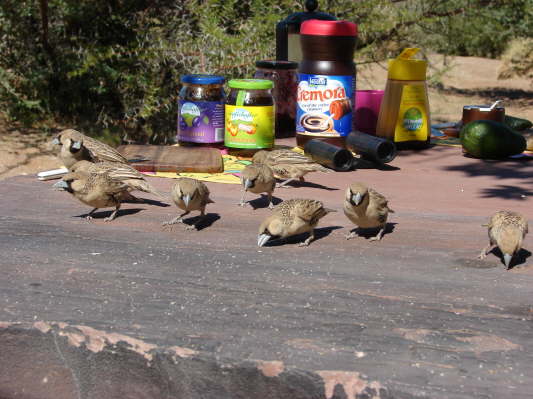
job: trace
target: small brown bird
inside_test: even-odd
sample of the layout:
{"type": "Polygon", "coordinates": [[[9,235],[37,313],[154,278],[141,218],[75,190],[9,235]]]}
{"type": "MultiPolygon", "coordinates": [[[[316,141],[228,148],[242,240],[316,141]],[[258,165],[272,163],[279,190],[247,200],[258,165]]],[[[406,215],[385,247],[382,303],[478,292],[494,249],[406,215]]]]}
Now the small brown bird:
{"type": "MultiPolygon", "coordinates": [[[[365,229],[368,228],[379,228],[378,234],[370,239],[371,241],[380,240],[385,230],[388,216],[389,213],[394,213],[394,211],[388,207],[388,201],[384,196],[372,189],[367,187],[362,183],[353,183],[346,190],[343,207],[345,215],[359,228],[365,229]]],[[[356,237],[357,233],[356,229],[346,236],[346,240],[356,237]]]]}
{"type": "Polygon", "coordinates": [[[299,246],[308,246],[314,238],[314,230],[317,225],[319,220],[330,212],[337,212],[334,210],[325,208],[321,202],[317,200],[307,199],[291,199],[282,202],[275,207],[272,215],[266,218],[259,227],[258,246],[261,247],[273,237],[279,238],[283,238],[308,232],[309,236],[306,240],[300,243],[299,246]]]}
{"type": "Polygon", "coordinates": [[[306,174],[310,172],[321,172],[328,173],[332,171],[313,161],[305,155],[286,149],[281,149],[277,150],[269,151],[262,150],[254,154],[252,162],[256,164],[264,164],[270,167],[277,178],[286,179],[277,187],[283,187],[288,183],[296,179],[303,182],[306,174]]]}
{"type": "Polygon", "coordinates": [[[88,174],[99,173],[107,173],[111,179],[118,180],[129,186],[125,196],[122,200],[133,199],[139,201],[135,197],[128,193],[135,190],[153,194],[163,199],[163,196],[154,187],[147,182],[144,175],[127,164],[106,162],[93,163],[85,160],[81,160],[74,164],[70,169],[73,172],[84,172],[88,174]]]}
{"type": "Polygon", "coordinates": [[[508,269],[514,255],[520,251],[524,237],[528,232],[528,224],[526,219],[521,215],[515,212],[509,211],[497,211],[491,218],[488,224],[484,225],[488,227],[489,244],[483,249],[478,257],[480,259],[484,259],[491,250],[497,245],[503,255],[505,265],[508,269]]]}
{"type": "Polygon", "coordinates": [[[249,164],[241,171],[241,181],[243,188],[243,192],[239,206],[245,206],[246,204],[244,200],[246,192],[249,191],[256,194],[267,193],[269,205],[267,206],[271,209],[273,208],[272,197],[276,182],[272,171],[268,166],[260,164],[249,164]]]}
{"type": "Polygon", "coordinates": [[[183,177],[176,180],[171,192],[172,199],[179,208],[185,211],[184,213],[169,221],[163,223],[164,226],[172,225],[178,223],[183,223],[183,217],[190,213],[191,211],[200,210],[200,215],[197,221],[192,226],[187,226],[186,230],[191,230],[197,227],[201,221],[205,218],[205,209],[207,204],[214,203],[209,197],[209,191],[207,187],[203,182],[190,178],[183,177]]]}
{"type": "Polygon", "coordinates": [[[73,129],[62,130],[52,141],[53,146],[60,146],[57,156],[69,170],[77,161],[86,160],[94,163],[106,161],[108,162],[127,163],[129,162],[117,151],[111,147],[97,140],[87,136],[73,129]]]}
{"type": "Polygon", "coordinates": [[[88,173],[80,171],[67,173],[61,180],[53,185],[54,188],[66,191],[71,194],[81,202],[94,208],[86,216],[86,220],[91,220],[94,212],[99,208],[116,207],[111,215],[103,220],[110,221],[114,220],[121,205],[121,199],[128,190],[129,186],[119,179],[112,178],[108,173],[88,173]]]}

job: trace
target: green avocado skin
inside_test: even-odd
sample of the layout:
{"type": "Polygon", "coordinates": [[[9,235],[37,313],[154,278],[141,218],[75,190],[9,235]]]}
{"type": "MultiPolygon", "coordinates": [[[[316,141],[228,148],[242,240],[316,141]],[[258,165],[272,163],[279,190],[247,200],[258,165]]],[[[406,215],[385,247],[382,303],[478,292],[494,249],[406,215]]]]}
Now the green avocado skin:
{"type": "Polygon", "coordinates": [[[526,141],[524,137],[506,125],[498,122],[486,120],[477,120],[467,124],[460,130],[460,139],[464,150],[473,157],[484,159],[500,159],[521,153],[526,149],[526,141]]]}
{"type": "Polygon", "coordinates": [[[504,123],[513,129],[519,131],[525,130],[530,128],[533,127],[533,123],[529,120],[511,116],[509,115],[505,115],[504,123]]]}

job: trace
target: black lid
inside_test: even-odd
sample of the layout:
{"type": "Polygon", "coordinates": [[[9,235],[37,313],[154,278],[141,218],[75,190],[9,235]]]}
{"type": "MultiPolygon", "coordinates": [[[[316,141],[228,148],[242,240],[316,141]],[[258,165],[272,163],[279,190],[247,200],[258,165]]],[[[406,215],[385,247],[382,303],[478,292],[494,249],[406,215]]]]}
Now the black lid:
{"type": "Polygon", "coordinates": [[[277,23],[276,28],[276,58],[279,60],[288,60],[288,50],[287,37],[289,32],[296,33],[300,33],[300,26],[304,21],[312,19],[323,20],[336,20],[336,17],[330,14],[322,12],[317,12],[318,2],[317,0],[307,0],[305,6],[307,11],[292,13],[284,19],[277,23]]]}
{"type": "Polygon", "coordinates": [[[255,63],[256,67],[260,68],[273,69],[282,70],[297,69],[298,67],[298,63],[296,62],[291,61],[275,60],[260,60],[255,63]]]}
{"type": "Polygon", "coordinates": [[[330,14],[323,12],[317,12],[316,10],[318,7],[318,0],[307,0],[305,4],[306,11],[293,13],[288,16],[283,20],[278,23],[280,24],[293,25],[297,25],[298,28],[303,21],[311,19],[328,20],[336,20],[336,17],[330,14]]]}

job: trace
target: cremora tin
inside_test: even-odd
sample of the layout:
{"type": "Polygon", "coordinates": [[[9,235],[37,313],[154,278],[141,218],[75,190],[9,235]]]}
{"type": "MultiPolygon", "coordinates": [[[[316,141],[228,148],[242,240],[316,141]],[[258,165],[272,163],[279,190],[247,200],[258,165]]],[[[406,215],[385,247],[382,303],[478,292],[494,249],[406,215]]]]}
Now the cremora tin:
{"type": "Polygon", "coordinates": [[[183,85],[179,93],[178,110],[178,132],[177,139],[179,143],[190,144],[215,144],[224,142],[224,105],[225,95],[223,85],[225,80],[223,76],[194,74],[182,76],[181,81],[183,85]]]}
{"type": "Polygon", "coordinates": [[[296,136],[298,146],[303,147],[308,140],[318,138],[340,146],[344,146],[344,137],[354,130],[353,110],[355,99],[355,82],[356,68],[353,58],[357,33],[357,25],[347,21],[337,21],[307,20],[301,26],[300,35],[303,57],[299,67],[299,80],[297,96],[296,136]]]}
{"type": "Polygon", "coordinates": [[[261,149],[272,148],[274,144],[274,101],[271,91],[273,87],[273,82],[265,79],[236,79],[228,81],[230,92],[227,98],[225,108],[225,146],[232,148],[241,149],[257,150],[261,149]]]}

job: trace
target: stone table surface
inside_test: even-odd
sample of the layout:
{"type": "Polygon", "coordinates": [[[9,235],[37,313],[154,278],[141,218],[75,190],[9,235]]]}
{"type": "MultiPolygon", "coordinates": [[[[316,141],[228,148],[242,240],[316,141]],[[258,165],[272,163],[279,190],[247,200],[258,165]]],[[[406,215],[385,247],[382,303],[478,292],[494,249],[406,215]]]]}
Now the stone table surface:
{"type": "MultiPolygon", "coordinates": [[[[85,330],[121,334],[161,348],[177,347],[215,359],[232,359],[236,362],[262,360],[286,369],[322,376],[324,390],[315,397],[355,398],[361,380],[384,388],[381,397],[482,398],[531,398],[533,353],[530,349],[533,336],[533,257],[533,233],[526,237],[523,249],[510,270],[506,270],[496,252],[482,261],[475,258],[488,241],[485,223],[490,215],[500,209],[516,210],[533,221],[533,162],[525,160],[484,161],[463,157],[459,148],[437,146],[422,152],[403,152],[393,161],[391,170],[362,169],[347,173],[308,174],[308,184],[274,191],[277,199],[314,198],[337,210],[320,221],[316,241],[301,249],[296,239],[257,248],[257,231],[260,221],[271,212],[260,198],[246,208],[236,206],[241,193],[239,185],[207,183],[215,203],[208,206],[209,222],[199,231],[186,231],[182,225],[163,231],[161,223],[177,215],[176,206],[164,206],[149,195],[138,195],[152,200],[143,204],[125,203],[117,219],[109,223],[102,221],[111,211],[99,210],[91,223],[82,218],[89,209],[66,193],[52,190],[53,181],[40,183],[33,175],[11,178],[0,183],[0,320],[4,329],[15,328],[7,322],[22,322],[31,329],[36,321],[56,322],[55,335],[71,325],[88,326],[85,330]],[[344,236],[353,227],[341,211],[345,187],[352,181],[362,181],[388,197],[395,213],[390,216],[391,230],[379,243],[360,238],[345,241],[344,236]],[[356,382],[345,376],[362,376],[356,382]]],[[[17,384],[5,370],[0,372],[0,397],[17,397],[17,384]]],[[[169,193],[173,179],[148,178],[160,191],[169,193]]]]}

